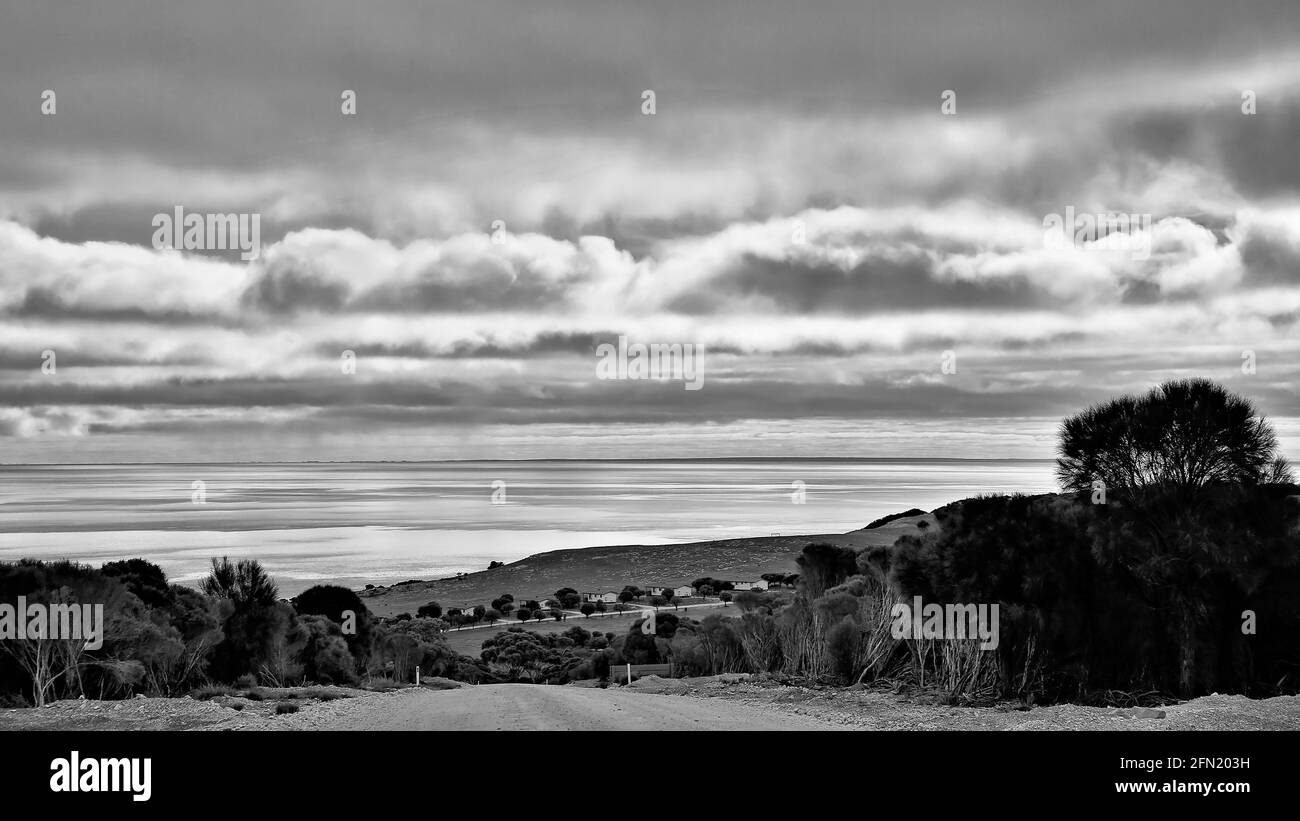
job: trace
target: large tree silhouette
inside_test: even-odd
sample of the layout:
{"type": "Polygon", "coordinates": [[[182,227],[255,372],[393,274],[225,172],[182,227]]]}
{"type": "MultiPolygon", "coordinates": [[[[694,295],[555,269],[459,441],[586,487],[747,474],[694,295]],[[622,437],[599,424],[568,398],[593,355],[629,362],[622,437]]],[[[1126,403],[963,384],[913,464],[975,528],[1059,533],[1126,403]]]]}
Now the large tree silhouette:
{"type": "Polygon", "coordinates": [[[1253,485],[1292,482],[1289,466],[1279,454],[1276,437],[1271,427],[1250,401],[1234,394],[1206,378],[1170,381],[1141,396],[1124,396],[1095,405],[1063,421],[1057,475],[1066,491],[1088,491],[1099,481],[1104,482],[1107,493],[1136,504],[1158,500],[1187,502],[1212,485],[1253,485]]]}
{"type": "Polygon", "coordinates": [[[1295,552],[1273,538],[1261,538],[1255,525],[1240,521],[1239,511],[1264,505],[1274,489],[1263,487],[1292,482],[1290,467],[1280,455],[1274,431],[1250,401],[1207,379],[1168,381],[1144,395],[1117,398],[1092,407],[1063,422],[1057,475],[1066,490],[1085,492],[1104,482],[1108,502],[1118,502],[1123,515],[1103,518],[1111,527],[1097,532],[1096,556],[1104,563],[1123,569],[1142,592],[1149,606],[1169,617],[1168,627],[1178,648],[1179,689],[1187,697],[1199,690],[1215,661],[1208,657],[1203,637],[1220,632],[1259,584],[1259,568],[1287,560],[1295,552]],[[1236,604],[1235,612],[1223,606],[1224,601],[1236,604]]]}

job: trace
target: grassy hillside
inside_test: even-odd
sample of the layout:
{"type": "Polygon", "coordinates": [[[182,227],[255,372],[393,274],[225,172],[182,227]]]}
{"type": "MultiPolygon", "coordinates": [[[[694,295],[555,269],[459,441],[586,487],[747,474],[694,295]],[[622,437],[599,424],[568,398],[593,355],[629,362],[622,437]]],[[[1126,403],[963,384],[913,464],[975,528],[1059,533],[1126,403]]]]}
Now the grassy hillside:
{"type": "MultiPolygon", "coordinates": [[[[449,647],[458,652],[477,657],[485,640],[512,627],[522,627],[528,631],[542,634],[563,632],[576,625],[592,632],[626,634],[636,621],[645,617],[647,611],[636,610],[622,613],[595,614],[591,617],[573,616],[559,622],[548,618],[540,622],[531,621],[525,626],[516,620],[508,620],[497,623],[494,627],[447,631],[444,636],[449,647]]],[[[711,607],[696,607],[674,611],[678,617],[701,620],[710,615],[721,615],[725,617],[735,617],[740,615],[740,609],[733,604],[724,606],[719,604],[711,607]]],[[[675,609],[668,607],[660,609],[661,613],[672,613],[675,609]]]]}
{"type": "Polygon", "coordinates": [[[668,545],[631,545],[559,550],[533,555],[508,565],[455,578],[363,591],[362,596],[368,607],[379,616],[390,616],[405,612],[414,613],[418,607],[434,599],[447,608],[485,604],[503,593],[512,593],[517,600],[547,597],[566,585],[583,592],[621,590],[624,585],[683,585],[703,576],[731,579],[756,579],[763,573],[796,572],[795,557],[809,542],[826,542],[846,546],[888,545],[905,533],[917,533],[916,522],[934,519],[928,514],[898,519],[882,526],[843,533],[747,538],[668,545]]]}

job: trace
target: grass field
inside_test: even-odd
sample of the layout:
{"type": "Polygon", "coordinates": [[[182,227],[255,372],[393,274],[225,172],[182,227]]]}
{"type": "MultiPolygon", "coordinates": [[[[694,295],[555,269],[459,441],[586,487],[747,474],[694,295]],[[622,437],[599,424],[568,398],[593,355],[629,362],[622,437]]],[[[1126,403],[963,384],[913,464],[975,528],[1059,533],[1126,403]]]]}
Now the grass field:
{"type": "MultiPolygon", "coordinates": [[[[549,618],[541,622],[531,621],[524,625],[516,620],[499,622],[494,629],[490,628],[451,631],[445,634],[449,647],[459,653],[477,657],[483,641],[499,632],[515,626],[524,626],[526,630],[543,634],[564,632],[574,626],[579,626],[591,632],[612,632],[617,634],[627,632],[636,621],[644,616],[646,611],[638,610],[620,614],[595,614],[590,618],[575,615],[559,622],[549,618]]],[[[719,605],[693,608],[675,612],[680,617],[690,617],[700,621],[708,615],[719,614],[730,617],[739,615],[740,611],[734,604],[725,606],[719,605]]],[[[671,607],[659,609],[661,613],[674,612],[671,607]]]]}

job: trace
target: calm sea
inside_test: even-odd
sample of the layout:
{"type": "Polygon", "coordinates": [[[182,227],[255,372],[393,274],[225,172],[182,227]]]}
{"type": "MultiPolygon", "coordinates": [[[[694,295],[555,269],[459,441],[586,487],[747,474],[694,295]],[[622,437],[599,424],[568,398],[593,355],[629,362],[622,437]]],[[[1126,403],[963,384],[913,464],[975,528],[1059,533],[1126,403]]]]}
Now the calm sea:
{"type": "Polygon", "coordinates": [[[204,574],[212,556],[257,557],[289,596],[321,581],[349,586],[441,577],[485,568],[491,560],[510,562],[546,550],[616,544],[657,544],[750,536],[832,533],[860,528],[875,518],[912,507],[928,509],[979,493],[1054,491],[1051,461],[887,460],[703,460],[695,461],[608,461],[0,466],[0,560],[65,558],[94,563],[139,556],[161,565],[172,580],[192,584],[204,574]]]}

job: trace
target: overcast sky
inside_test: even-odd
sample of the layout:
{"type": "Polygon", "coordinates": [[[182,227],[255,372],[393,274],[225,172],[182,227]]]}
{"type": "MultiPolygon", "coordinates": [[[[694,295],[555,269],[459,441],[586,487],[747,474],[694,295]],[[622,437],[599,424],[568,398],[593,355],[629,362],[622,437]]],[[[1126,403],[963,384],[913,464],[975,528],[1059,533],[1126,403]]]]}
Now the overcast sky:
{"type": "Polygon", "coordinates": [[[1090,402],[1180,376],[1210,376],[1251,397],[1278,425],[1290,457],[1300,450],[1300,3],[1205,0],[1108,0],[1071,4],[1026,0],[569,2],[16,2],[0,12],[0,462],[626,456],[1051,456],[1059,418],[1090,402]],[[704,345],[703,390],[677,382],[597,380],[595,347],[624,335],[634,341],[704,345]],[[154,249],[155,214],[185,211],[260,214],[261,256],[154,249]],[[1044,242],[1044,218],[1064,211],[1150,214],[1150,229],[1129,236],[1150,254],[1044,242]],[[341,112],[343,91],[356,92],[356,115],[341,112]],[[356,352],[356,374],[339,367],[343,351],[356,352]],[[644,90],[655,91],[655,114],[642,113],[644,90]],[[41,112],[44,91],[55,91],[55,114],[41,112]],[[56,352],[55,373],[41,372],[45,350],[56,352]],[[940,110],[945,90],[955,92],[955,114],[940,110]],[[955,353],[956,373],[941,370],[945,350],[955,353]]]}

